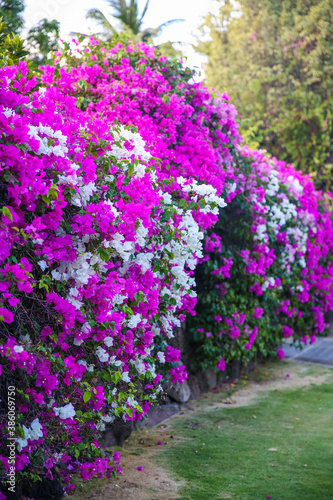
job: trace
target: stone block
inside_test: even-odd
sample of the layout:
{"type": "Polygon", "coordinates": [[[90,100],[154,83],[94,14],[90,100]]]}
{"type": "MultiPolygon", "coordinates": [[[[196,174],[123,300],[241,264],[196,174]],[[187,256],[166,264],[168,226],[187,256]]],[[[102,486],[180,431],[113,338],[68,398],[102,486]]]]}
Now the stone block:
{"type": "Polygon", "coordinates": [[[201,392],[199,382],[197,376],[195,375],[190,374],[188,379],[187,381],[190,389],[191,395],[190,399],[196,399],[200,397],[201,392]]]}
{"type": "Polygon", "coordinates": [[[191,395],[191,391],[188,383],[186,379],[182,384],[178,382],[172,385],[167,391],[168,396],[172,399],[180,403],[185,403],[190,399],[191,395]]]}
{"type": "Polygon", "coordinates": [[[107,423],[105,431],[102,432],[101,445],[102,450],[115,446],[123,446],[126,439],[130,438],[133,428],[133,421],[123,421],[122,418],[111,423],[107,423]]]}

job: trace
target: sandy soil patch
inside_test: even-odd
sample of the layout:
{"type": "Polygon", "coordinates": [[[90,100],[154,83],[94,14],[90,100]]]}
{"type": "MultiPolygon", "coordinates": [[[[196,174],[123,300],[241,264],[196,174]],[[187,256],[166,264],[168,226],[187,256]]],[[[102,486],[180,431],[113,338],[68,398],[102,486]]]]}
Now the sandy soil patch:
{"type": "Polygon", "coordinates": [[[123,473],[115,482],[113,481],[106,486],[92,498],[99,500],[170,500],[179,498],[177,492],[179,488],[183,483],[175,480],[169,476],[167,472],[155,464],[153,459],[149,453],[138,456],[130,456],[124,457],[122,464],[123,468],[123,473]],[[137,467],[142,467],[146,470],[138,470],[137,467]]]}

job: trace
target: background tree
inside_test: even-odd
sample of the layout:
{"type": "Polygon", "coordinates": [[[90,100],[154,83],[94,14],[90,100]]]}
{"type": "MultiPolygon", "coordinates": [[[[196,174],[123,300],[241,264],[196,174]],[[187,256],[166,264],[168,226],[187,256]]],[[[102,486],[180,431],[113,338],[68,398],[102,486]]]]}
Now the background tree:
{"type": "Polygon", "coordinates": [[[18,34],[23,27],[24,23],[21,13],[24,11],[25,6],[23,0],[0,0],[0,17],[5,25],[4,28],[4,34],[8,34],[13,33],[18,34]]]}
{"type": "Polygon", "coordinates": [[[2,22],[1,16],[0,19],[0,67],[16,64],[22,59],[26,58],[28,53],[24,47],[24,41],[17,35],[13,34],[8,34],[8,30],[6,24],[2,22]]]}
{"type": "MultiPolygon", "coordinates": [[[[150,0],[147,0],[142,13],[140,13],[137,0],[110,0],[106,0],[112,9],[112,16],[119,21],[122,29],[131,36],[132,40],[136,42],[141,41],[149,42],[161,34],[163,28],[173,23],[184,21],[180,19],[170,20],[155,28],[150,28],[142,29],[143,21],[148,9],[150,0]]],[[[119,31],[113,26],[108,19],[99,9],[93,8],[88,11],[87,18],[96,21],[103,29],[103,36],[108,40],[119,31]]],[[[167,55],[174,55],[181,53],[174,49],[171,41],[157,46],[161,51],[167,55]]]]}
{"type": "Polygon", "coordinates": [[[207,83],[219,90],[226,89],[243,118],[242,132],[248,143],[251,138],[254,145],[267,148],[272,154],[291,163],[305,172],[310,172],[318,188],[332,188],[331,174],[333,165],[333,3],[329,0],[241,0],[236,4],[229,0],[220,2],[219,16],[209,15],[205,17],[202,32],[210,35],[210,41],[199,41],[195,50],[208,56],[206,71],[207,83]]]}
{"type": "Polygon", "coordinates": [[[60,32],[60,23],[56,20],[50,21],[46,19],[42,19],[39,23],[29,30],[27,38],[27,42],[30,52],[30,58],[34,63],[36,65],[44,65],[50,59],[51,53],[57,50],[60,32]]]}

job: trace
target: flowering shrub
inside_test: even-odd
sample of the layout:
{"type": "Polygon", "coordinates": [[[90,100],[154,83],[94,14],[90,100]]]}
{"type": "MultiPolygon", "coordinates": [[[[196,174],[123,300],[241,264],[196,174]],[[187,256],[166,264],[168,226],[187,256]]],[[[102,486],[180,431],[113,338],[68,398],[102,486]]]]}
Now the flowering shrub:
{"type": "MultiPolygon", "coordinates": [[[[114,457],[113,463],[101,458],[98,438],[105,425],[118,417],[131,420],[142,418],[161,390],[160,381],[168,366],[173,380],[185,380],[187,376],[183,366],[176,367],[180,352],[167,346],[168,338],[186,311],[191,312],[195,303],[193,269],[201,253],[203,235],[188,205],[205,203],[205,214],[215,214],[224,203],[209,186],[204,190],[182,179],[160,178],[156,175],[157,160],[150,155],[136,129],[110,125],[107,121],[89,120],[76,106],[76,100],[55,87],[41,88],[36,76],[30,77],[26,63],[0,69],[0,117],[2,134],[0,145],[1,204],[0,286],[2,294],[0,310],[1,334],[2,387],[15,386],[17,390],[17,452],[15,458],[16,471],[28,470],[32,478],[44,475],[52,477],[52,467],[58,465],[69,490],[74,487],[69,483],[71,472],[80,471],[82,479],[119,470],[119,457],[114,457]]],[[[4,448],[8,434],[6,418],[7,409],[5,403],[2,407],[1,429],[4,448]]],[[[3,447],[0,459],[5,472],[9,470],[11,464],[3,447]]]]}
{"type": "MultiPolygon", "coordinates": [[[[333,306],[331,257],[333,241],[330,200],[315,192],[311,181],[283,163],[240,145],[236,112],[225,94],[212,97],[206,88],[190,81],[192,74],[177,64],[155,56],[151,46],[113,43],[105,47],[92,37],[87,44],[80,39],[56,55],[56,67],[44,67],[40,79],[30,75],[24,63],[0,69],[0,167],[1,189],[0,262],[0,307],[2,386],[17,386],[17,447],[14,467],[25,477],[52,476],[52,468],[57,465],[70,492],[70,473],[79,471],[82,478],[120,471],[120,455],[115,453],[111,462],[102,457],[98,440],[107,423],[119,417],[127,420],[142,419],[157,398],[164,375],[173,383],[183,382],[189,377],[178,350],[167,344],[175,325],[180,325],[188,312],[188,329],[197,352],[193,364],[223,370],[231,359],[249,360],[258,352],[275,354],[282,360],[281,339],[292,337],[307,343],[324,330],[324,311],[333,306]],[[194,271],[200,258],[196,272],[198,299],[197,310],[194,271]],[[203,229],[207,232],[202,253],[203,229]]],[[[8,438],[6,403],[1,408],[2,444],[8,438]]],[[[10,466],[4,445],[0,449],[4,477],[10,466]]]]}
{"type": "MultiPolygon", "coordinates": [[[[83,51],[80,45],[73,50],[68,47],[59,57],[60,69],[44,68],[44,83],[58,85],[65,93],[80,93],[80,104],[88,115],[111,121],[115,119],[138,125],[151,153],[161,159],[160,175],[173,174],[176,178],[188,183],[188,192],[193,179],[200,182],[207,181],[216,189],[217,194],[223,194],[229,206],[221,211],[218,224],[209,231],[205,243],[206,254],[197,272],[199,303],[196,309],[198,316],[189,319],[191,335],[198,347],[198,354],[193,361],[195,365],[203,359],[203,366],[225,367],[225,360],[250,359],[259,351],[264,355],[277,352],[277,346],[283,338],[302,339],[303,342],[314,341],[316,333],[322,333],[324,328],[324,311],[332,306],[331,252],[332,244],[331,211],[328,200],[314,190],[312,182],[289,166],[264,156],[263,151],[252,152],[243,146],[239,153],[240,138],[236,121],[236,111],[225,94],[213,98],[201,84],[194,84],[189,81],[190,74],[163,58],[157,58],[151,47],[121,43],[108,47],[100,46],[98,40],[91,39],[83,51]]],[[[208,230],[217,220],[216,216],[206,215],[203,204],[193,216],[208,230]]],[[[201,195],[208,188],[204,185],[200,185],[201,195]]]]}
{"type": "MultiPolygon", "coordinates": [[[[164,56],[160,57],[155,56],[153,48],[142,43],[136,45],[116,43],[107,48],[97,40],[90,38],[86,48],[80,44],[76,48],[65,47],[62,54],[58,53],[58,67],[45,67],[41,78],[45,85],[56,85],[65,93],[76,96],[78,106],[85,111],[87,117],[95,117],[112,124],[116,119],[124,124],[137,126],[151,154],[161,160],[159,171],[160,175],[177,177],[181,176],[215,187],[218,196],[222,192],[227,174],[233,163],[233,149],[241,140],[235,118],[237,114],[235,107],[229,103],[226,94],[213,98],[203,85],[190,82],[192,71],[183,69],[181,64],[168,61],[164,56]]],[[[206,221],[206,228],[216,222],[217,217],[212,215],[204,217],[200,216],[206,221]]]]}
{"type": "Polygon", "coordinates": [[[233,177],[227,185],[225,195],[229,205],[220,214],[219,222],[209,233],[205,241],[205,254],[196,272],[199,292],[196,321],[189,319],[191,333],[197,347],[194,362],[205,368],[215,366],[219,370],[225,370],[225,362],[237,359],[247,362],[259,352],[265,356],[276,353],[278,359],[283,359],[284,351],[276,347],[290,336],[296,344],[314,342],[317,334],[324,332],[324,312],[333,308],[333,271],[332,252],[333,248],[332,199],[315,190],[310,178],[294,170],[291,166],[268,157],[264,151],[252,151],[244,146],[240,151],[233,177]]]}

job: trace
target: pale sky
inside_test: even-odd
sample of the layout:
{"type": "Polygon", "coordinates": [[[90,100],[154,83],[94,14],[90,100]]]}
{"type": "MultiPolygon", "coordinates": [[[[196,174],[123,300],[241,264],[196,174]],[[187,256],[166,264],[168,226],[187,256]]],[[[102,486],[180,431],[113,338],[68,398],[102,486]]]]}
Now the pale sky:
{"type": "MultiPolygon", "coordinates": [[[[180,18],[186,21],[175,24],[165,28],[162,35],[156,40],[156,44],[168,41],[180,41],[186,44],[182,46],[182,50],[187,59],[186,65],[190,67],[196,66],[200,68],[205,58],[195,53],[193,49],[189,44],[195,42],[195,33],[204,15],[210,12],[217,13],[219,0],[150,0],[149,8],[144,19],[144,27],[155,27],[171,19],[180,18]]],[[[71,32],[81,32],[89,34],[99,31],[94,22],[85,18],[87,11],[91,8],[99,8],[107,16],[111,23],[115,24],[111,14],[112,9],[105,0],[26,0],[25,19],[25,28],[28,30],[42,18],[57,19],[61,24],[61,34],[63,38],[71,32]]],[[[146,0],[139,0],[139,7],[143,8],[146,0]]]]}

